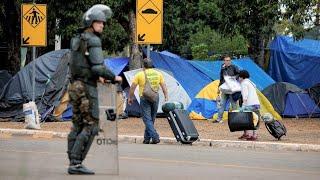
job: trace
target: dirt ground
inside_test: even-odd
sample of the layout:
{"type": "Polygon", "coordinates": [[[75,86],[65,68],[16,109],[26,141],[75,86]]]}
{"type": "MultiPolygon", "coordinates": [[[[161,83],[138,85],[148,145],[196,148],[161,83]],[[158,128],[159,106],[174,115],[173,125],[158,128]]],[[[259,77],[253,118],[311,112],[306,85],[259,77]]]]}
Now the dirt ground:
{"type": "MultiPolygon", "coordinates": [[[[288,131],[287,135],[282,138],[281,142],[286,143],[316,144],[320,144],[320,118],[312,118],[310,119],[283,119],[282,121],[286,127],[288,131]]],[[[230,133],[227,122],[220,124],[214,124],[208,121],[193,121],[200,135],[200,139],[227,140],[239,140],[237,139],[243,132],[236,132],[230,133]]],[[[128,118],[130,119],[120,120],[119,123],[119,135],[134,135],[143,136],[144,130],[144,125],[141,119],[137,118],[128,118]]],[[[48,122],[41,125],[42,130],[49,131],[65,132],[69,132],[71,126],[71,122],[48,122]]],[[[164,118],[158,118],[155,125],[157,130],[161,137],[174,137],[170,127],[166,119],[164,118]]],[[[277,140],[271,136],[264,126],[264,123],[262,123],[258,132],[258,141],[277,142],[277,140]]],[[[21,122],[0,122],[0,128],[24,129],[24,124],[21,122]]]]}

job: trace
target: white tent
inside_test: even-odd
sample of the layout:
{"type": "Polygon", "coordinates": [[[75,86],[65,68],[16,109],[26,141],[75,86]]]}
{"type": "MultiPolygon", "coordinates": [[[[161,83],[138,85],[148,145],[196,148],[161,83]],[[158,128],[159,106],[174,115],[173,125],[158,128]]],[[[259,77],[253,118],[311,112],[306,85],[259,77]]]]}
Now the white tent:
{"type": "MultiPolygon", "coordinates": [[[[182,86],[170,73],[170,72],[156,68],[153,68],[156,70],[162,73],[164,78],[164,80],[168,90],[169,101],[176,101],[180,102],[184,105],[185,109],[189,106],[191,102],[191,98],[188,95],[185,90],[182,86]]],[[[129,84],[130,84],[131,86],[134,75],[139,72],[143,70],[141,69],[137,69],[130,71],[124,72],[124,74],[129,84]]],[[[160,87],[159,94],[159,104],[158,113],[162,113],[162,106],[165,102],[163,93],[160,87]]],[[[134,93],[137,100],[140,104],[140,99],[138,91],[139,88],[136,88],[135,93],[134,93]]]]}

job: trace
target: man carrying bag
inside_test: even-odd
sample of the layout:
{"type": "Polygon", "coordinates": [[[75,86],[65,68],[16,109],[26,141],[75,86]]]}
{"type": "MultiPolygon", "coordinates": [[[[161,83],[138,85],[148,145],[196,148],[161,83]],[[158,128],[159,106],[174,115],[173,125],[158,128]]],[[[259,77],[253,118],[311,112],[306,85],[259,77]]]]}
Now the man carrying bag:
{"type": "Polygon", "coordinates": [[[225,79],[225,77],[234,77],[236,78],[239,73],[239,71],[238,67],[232,64],[231,63],[231,57],[227,55],[223,57],[224,62],[221,68],[220,75],[220,80],[218,92],[218,97],[217,101],[220,101],[220,105],[218,111],[218,117],[216,121],[213,122],[216,123],[220,123],[224,122],[222,120],[223,113],[225,109],[225,105],[228,99],[229,99],[232,106],[232,108],[234,111],[237,107],[237,105],[235,101],[233,100],[232,95],[234,92],[227,93],[226,91],[223,91],[223,86],[227,86],[225,79]]]}
{"type": "Polygon", "coordinates": [[[145,58],[143,61],[144,68],[143,71],[138,72],[134,77],[129,93],[128,104],[132,105],[134,92],[137,86],[139,86],[140,106],[142,113],[142,119],[145,125],[144,141],[142,142],[145,144],[158,144],[160,141],[159,135],[154,127],[154,124],[158,108],[159,102],[159,93],[158,95],[159,86],[161,86],[166,102],[168,99],[168,95],[166,85],[165,86],[163,75],[158,71],[152,68],[152,60],[145,58]]]}

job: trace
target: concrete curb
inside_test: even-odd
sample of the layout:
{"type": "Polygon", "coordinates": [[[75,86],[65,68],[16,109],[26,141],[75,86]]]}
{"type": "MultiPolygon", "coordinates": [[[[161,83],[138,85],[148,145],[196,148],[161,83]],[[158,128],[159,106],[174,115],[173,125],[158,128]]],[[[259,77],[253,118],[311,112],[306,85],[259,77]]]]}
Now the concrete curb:
{"type": "MultiPolygon", "coordinates": [[[[221,140],[202,139],[193,143],[192,146],[204,146],[224,148],[233,148],[263,150],[279,150],[292,151],[315,152],[320,152],[320,145],[314,144],[297,144],[289,143],[267,142],[261,142],[243,141],[221,140]]],[[[4,129],[0,128],[0,138],[9,138],[12,136],[26,136],[34,138],[66,138],[69,133],[62,132],[46,131],[38,130],[16,129],[4,129]]],[[[143,139],[143,136],[139,136],[119,135],[118,140],[122,143],[142,143],[143,139]]],[[[178,144],[175,138],[163,137],[162,136],[161,141],[162,144],[178,144]]]]}

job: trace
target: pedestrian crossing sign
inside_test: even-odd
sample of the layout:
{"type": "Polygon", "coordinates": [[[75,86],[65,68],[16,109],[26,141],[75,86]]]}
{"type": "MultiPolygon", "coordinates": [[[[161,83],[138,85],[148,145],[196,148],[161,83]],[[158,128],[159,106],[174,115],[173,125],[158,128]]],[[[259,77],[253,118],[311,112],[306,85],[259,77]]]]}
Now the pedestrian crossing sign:
{"type": "Polygon", "coordinates": [[[47,44],[47,8],[46,4],[22,4],[21,7],[21,46],[46,46],[47,44]]]}

